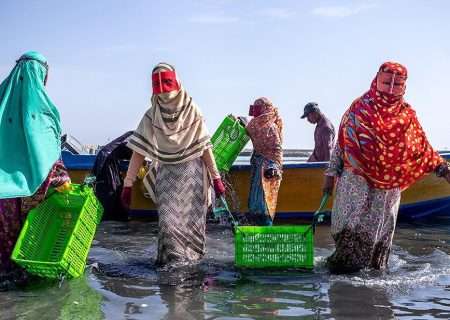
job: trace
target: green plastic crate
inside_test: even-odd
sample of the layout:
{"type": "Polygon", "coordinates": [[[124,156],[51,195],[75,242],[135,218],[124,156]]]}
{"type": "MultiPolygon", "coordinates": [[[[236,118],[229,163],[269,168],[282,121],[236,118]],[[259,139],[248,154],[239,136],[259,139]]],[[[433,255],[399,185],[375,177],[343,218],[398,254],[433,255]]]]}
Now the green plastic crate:
{"type": "Polygon", "coordinates": [[[312,269],[314,266],[314,246],[313,229],[311,225],[297,225],[293,226],[240,226],[236,228],[235,239],[235,263],[237,267],[260,268],[269,268],[286,267],[312,269]]]}
{"type": "Polygon", "coordinates": [[[250,139],[244,126],[242,126],[238,120],[234,120],[232,116],[227,116],[223,121],[212,137],[211,140],[213,147],[213,152],[218,169],[221,172],[228,172],[239,154],[248,142],[250,139]]]}
{"type": "Polygon", "coordinates": [[[73,188],[71,192],[54,193],[29,213],[20,234],[12,254],[11,259],[31,273],[46,278],[58,278],[63,276],[76,278],[83,274],[89,250],[96,231],[97,226],[101,220],[103,208],[95,196],[92,188],[73,184],[73,188]]]}

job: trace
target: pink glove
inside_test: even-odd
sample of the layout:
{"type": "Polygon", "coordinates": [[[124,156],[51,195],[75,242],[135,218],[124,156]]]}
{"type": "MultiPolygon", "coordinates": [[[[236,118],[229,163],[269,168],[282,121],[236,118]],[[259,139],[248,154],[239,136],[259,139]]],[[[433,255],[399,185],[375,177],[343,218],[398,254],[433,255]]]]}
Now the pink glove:
{"type": "Polygon", "coordinates": [[[129,210],[131,202],[131,195],[132,187],[124,187],[121,194],[121,203],[124,208],[128,210],[129,210]]]}
{"type": "Polygon", "coordinates": [[[221,196],[225,194],[225,187],[221,179],[222,178],[217,178],[213,180],[213,185],[216,196],[217,197],[221,196]]]}

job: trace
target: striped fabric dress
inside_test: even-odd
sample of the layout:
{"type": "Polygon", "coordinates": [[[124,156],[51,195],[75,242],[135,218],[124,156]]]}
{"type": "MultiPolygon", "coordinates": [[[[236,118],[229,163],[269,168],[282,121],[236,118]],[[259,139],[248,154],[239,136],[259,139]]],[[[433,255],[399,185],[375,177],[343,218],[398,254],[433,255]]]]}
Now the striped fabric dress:
{"type": "MultiPolygon", "coordinates": [[[[210,137],[202,115],[198,107],[180,83],[178,90],[160,94],[153,94],[151,107],[144,115],[138,127],[130,137],[127,146],[135,152],[152,160],[148,173],[144,179],[144,184],[148,192],[158,207],[159,219],[159,235],[157,264],[162,265],[172,263],[196,261],[202,258],[205,252],[205,235],[209,185],[208,172],[203,155],[210,153],[212,158],[210,137]]],[[[174,67],[166,63],[160,63],[153,69],[153,75],[166,72],[175,72],[174,67]]]]}
{"type": "Polygon", "coordinates": [[[204,175],[205,167],[201,158],[198,158],[187,162],[171,165],[164,164],[159,167],[156,183],[156,194],[158,206],[159,220],[158,253],[157,264],[166,264],[171,262],[190,261],[195,261],[201,259],[205,252],[206,213],[207,213],[206,199],[204,191],[204,175]]]}

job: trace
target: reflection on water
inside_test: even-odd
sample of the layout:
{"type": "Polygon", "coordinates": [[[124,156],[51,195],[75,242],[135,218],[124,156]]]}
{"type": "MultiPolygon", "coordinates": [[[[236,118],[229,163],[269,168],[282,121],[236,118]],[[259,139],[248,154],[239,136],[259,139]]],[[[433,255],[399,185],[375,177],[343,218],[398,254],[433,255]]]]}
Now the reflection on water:
{"type": "Polygon", "coordinates": [[[21,289],[0,293],[0,319],[275,319],[398,319],[450,319],[450,221],[447,217],[423,224],[402,224],[398,226],[388,272],[366,271],[346,276],[330,275],[325,267],[325,258],[332,252],[333,244],[329,235],[329,226],[320,226],[316,232],[315,270],[311,272],[300,272],[295,270],[275,271],[240,270],[233,266],[233,240],[231,232],[227,228],[219,226],[208,226],[208,254],[202,262],[196,265],[165,268],[156,268],[154,264],[157,236],[156,223],[142,222],[107,222],[100,225],[89,259],[89,265],[84,277],[62,283],[37,281],[21,289]]]}

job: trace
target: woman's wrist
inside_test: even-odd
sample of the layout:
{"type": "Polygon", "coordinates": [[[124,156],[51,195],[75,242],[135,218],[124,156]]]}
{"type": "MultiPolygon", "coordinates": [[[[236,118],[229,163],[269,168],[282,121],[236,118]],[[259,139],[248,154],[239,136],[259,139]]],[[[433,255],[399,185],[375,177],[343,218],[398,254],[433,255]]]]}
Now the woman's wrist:
{"type": "Polygon", "coordinates": [[[211,176],[211,177],[213,180],[220,179],[221,179],[221,176],[219,172],[217,171],[212,171],[214,172],[210,172],[211,176]]]}
{"type": "Polygon", "coordinates": [[[127,176],[124,180],[124,187],[132,187],[134,183],[135,179],[133,179],[127,176]]]}
{"type": "Polygon", "coordinates": [[[450,168],[449,164],[445,161],[439,165],[435,170],[437,177],[446,177],[450,172],[450,168]]]}

